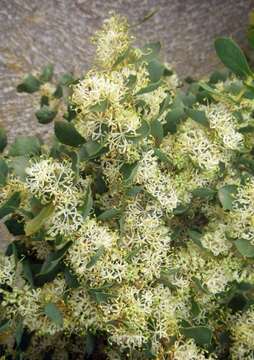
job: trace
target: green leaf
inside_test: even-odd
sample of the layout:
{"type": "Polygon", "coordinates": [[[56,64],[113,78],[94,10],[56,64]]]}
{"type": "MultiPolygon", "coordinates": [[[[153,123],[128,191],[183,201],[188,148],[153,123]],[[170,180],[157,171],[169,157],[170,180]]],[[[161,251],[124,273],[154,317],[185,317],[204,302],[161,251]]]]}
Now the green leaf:
{"type": "Polygon", "coordinates": [[[32,270],[30,264],[29,260],[25,259],[22,261],[22,265],[24,277],[29,283],[32,286],[30,287],[34,287],[34,279],[32,270]]]}
{"type": "Polygon", "coordinates": [[[0,219],[1,219],[10,214],[14,212],[19,207],[21,199],[20,196],[20,192],[14,192],[10,197],[0,208],[0,219]]]}
{"type": "Polygon", "coordinates": [[[107,221],[113,218],[118,218],[121,213],[121,211],[115,208],[113,208],[111,209],[105,210],[105,211],[101,213],[98,217],[98,220],[105,221],[107,221]]]}
{"type": "Polygon", "coordinates": [[[134,186],[129,189],[128,190],[126,193],[127,196],[135,196],[142,191],[143,191],[143,187],[141,186],[134,186]]]}
{"type": "Polygon", "coordinates": [[[44,308],[44,312],[46,316],[58,326],[61,327],[63,326],[63,319],[62,314],[55,304],[51,303],[48,303],[44,308]]]}
{"type": "Polygon", "coordinates": [[[11,158],[9,166],[14,172],[17,177],[24,181],[27,175],[26,172],[26,167],[27,169],[30,165],[29,158],[25,156],[19,156],[11,158]]]}
{"type": "Polygon", "coordinates": [[[185,337],[194,339],[197,345],[203,346],[212,344],[211,343],[212,335],[212,330],[208,327],[202,326],[199,326],[195,327],[186,327],[181,329],[182,334],[185,336],[185,337]]]}
{"type": "Polygon", "coordinates": [[[243,256],[249,258],[254,258],[254,247],[248,240],[244,239],[239,239],[235,241],[235,245],[237,249],[241,254],[243,256]]]}
{"type": "Polygon", "coordinates": [[[195,110],[195,109],[186,108],[185,111],[188,116],[195,121],[200,124],[206,127],[209,127],[209,122],[204,111],[195,110]]]}
{"type": "Polygon", "coordinates": [[[8,174],[9,170],[7,165],[5,161],[2,159],[0,159],[0,186],[4,186],[6,185],[6,181],[8,174]]]}
{"type": "Polygon", "coordinates": [[[161,50],[161,43],[159,42],[154,42],[146,44],[142,50],[143,50],[143,54],[142,58],[146,60],[147,61],[151,60],[158,57],[159,54],[161,50]]]}
{"type": "Polygon", "coordinates": [[[63,97],[63,89],[61,85],[59,84],[58,84],[54,93],[53,94],[54,97],[58,99],[61,99],[59,98],[63,97]]]}
{"type": "Polygon", "coordinates": [[[77,147],[82,144],[85,143],[85,140],[79,133],[75,128],[74,125],[69,122],[65,120],[55,121],[55,134],[59,141],[64,144],[70,146],[77,147]]]}
{"type": "Polygon", "coordinates": [[[159,81],[157,82],[151,83],[145,87],[139,90],[136,94],[137,95],[142,95],[148,93],[149,93],[155,90],[159,87],[161,86],[161,81],[159,81]]]}
{"type": "Polygon", "coordinates": [[[97,262],[102,256],[104,254],[105,248],[106,247],[102,246],[100,247],[96,250],[96,251],[95,255],[91,257],[90,261],[87,263],[86,268],[89,269],[94,266],[97,262]]]}
{"type": "Polygon", "coordinates": [[[21,343],[22,338],[24,330],[24,328],[22,320],[19,320],[16,327],[15,331],[15,335],[16,345],[18,349],[21,343]]]}
{"type": "Polygon", "coordinates": [[[192,191],[193,196],[200,198],[209,200],[213,199],[216,193],[216,191],[212,189],[208,188],[198,188],[192,191]]]}
{"type": "Polygon", "coordinates": [[[89,331],[86,333],[85,348],[85,353],[88,357],[89,358],[93,353],[95,349],[96,345],[96,336],[89,331]]]}
{"type": "Polygon", "coordinates": [[[105,111],[107,108],[109,104],[109,102],[106,98],[105,100],[103,100],[90,107],[90,111],[93,112],[105,112],[105,111]]]}
{"type": "Polygon", "coordinates": [[[7,137],[6,130],[2,127],[0,125],[0,153],[1,151],[2,153],[5,148],[7,144],[7,137]]]}
{"type": "Polygon", "coordinates": [[[215,48],[218,56],[225,66],[238,76],[243,77],[247,77],[252,75],[252,72],[249,67],[248,63],[244,54],[240,48],[231,38],[222,37],[215,40],[215,48]]]}
{"type": "Polygon", "coordinates": [[[54,71],[54,67],[53,64],[48,64],[48,65],[44,67],[40,76],[40,81],[44,83],[47,82],[48,82],[52,79],[54,71]]]}
{"type": "Polygon", "coordinates": [[[155,149],[154,151],[155,157],[156,155],[158,159],[168,165],[172,165],[172,163],[168,157],[164,152],[159,149],[155,149]]]}
{"type": "Polygon", "coordinates": [[[164,70],[164,65],[160,63],[157,59],[152,59],[148,64],[148,71],[150,79],[150,80],[152,83],[157,82],[160,80],[163,74],[164,70]]]}
{"type": "Polygon", "coordinates": [[[204,293],[208,295],[210,295],[210,292],[208,290],[206,285],[202,284],[201,280],[198,278],[194,276],[193,275],[192,280],[197,289],[204,293]]]}
{"type": "Polygon", "coordinates": [[[201,248],[203,248],[201,241],[202,235],[202,234],[196,231],[192,230],[188,230],[188,233],[190,237],[195,244],[201,248]]]}
{"type": "Polygon", "coordinates": [[[92,288],[88,289],[88,292],[91,297],[95,302],[99,304],[108,302],[108,301],[114,297],[115,297],[115,295],[111,293],[109,293],[109,291],[112,287],[112,285],[111,284],[108,284],[104,285],[99,288],[92,288]]]}
{"type": "Polygon", "coordinates": [[[54,270],[56,269],[62,259],[69,248],[72,244],[72,241],[68,241],[63,247],[56,251],[49,254],[43,264],[38,275],[39,276],[48,274],[54,270]]]}
{"type": "Polygon", "coordinates": [[[103,142],[101,143],[94,141],[87,141],[80,149],[79,153],[80,157],[80,160],[83,161],[96,158],[106,151],[106,149],[103,142]]]}
{"type": "Polygon", "coordinates": [[[141,125],[136,131],[136,135],[126,135],[126,138],[134,143],[136,143],[138,142],[149,135],[150,131],[150,126],[148,122],[144,120],[143,120],[141,125]]]}
{"type": "Polygon", "coordinates": [[[43,264],[38,275],[39,276],[48,274],[54,270],[55,270],[64,256],[66,252],[70,247],[72,245],[72,241],[68,241],[66,244],[56,251],[49,253],[49,254],[43,264]]]}
{"type": "Polygon", "coordinates": [[[11,321],[7,319],[3,319],[5,320],[0,321],[0,333],[3,332],[5,332],[9,327],[11,323],[11,321]]]}
{"type": "Polygon", "coordinates": [[[41,83],[36,77],[31,74],[28,74],[24,79],[22,83],[17,86],[17,91],[20,92],[33,93],[39,90],[41,83]]]}
{"type": "Polygon", "coordinates": [[[25,232],[27,236],[30,236],[40,230],[41,228],[52,214],[53,214],[54,208],[53,204],[49,204],[43,208],[42,209],[37,216],[27,222],[25,226],[25,232]]]}
{"type": "Polygon", "coordinates": [[[171,98],[172,97],[168,94],[164,99],[160,105],[159,115],[161,115],[169,106],[171,98]]]}
{"type": "Polygon", "coordinates": [[[164,135],[163,125],[161,123],[158,119],[156,119],[151,122],[151,135],[155,138],[157,145],[158,146],[162,140],[164,135]]]}
{"type": "Polygon", "coordinates": [[[233,202],[235,199],[234,194],[236,193],[237,189],[238,188],[234,185],[225,185],[218,190],[218,197],[222,206],[224,210],[232,210],[232,206],[233,202]]]}
{"type": "Polygon", "coordinates": [[[137,172],[138,168],[138,162],[136,162],[132,164],[124,164],[122,165],[120,170],[123,176],[124,183],[127,185],[131,184],[137,172]]]}
{"type": "Polygon", "coordinates": [[[87,189],[85,196],[84,202],[83,204],[79,209],[83,217],[83,219],[86,219],[89,215],[93,206],[93,199],[91,190],[90,185],[87,189]]]}
{"type": "Polygon", "coordinates": [[[35,136],[19,136],[11,146],[9,151],[9,155],[12,156],[35,155],[40,154],[41,148],[41,143],[39,139],[35,136]]]}
{"type": "Polygon", "coordinates": [[[55,117],[57,113],[57,111],[50,109],[50,107],[46,105],[43,105],[35,114],[39,122],[39,123],[43,124],[47,124],[51,122],[55,117]]]}
{"type": "Polygon", "coordinates": [[[170,133],[174,134],[177,130],[177,126],[185,117],[186,116],[182,106],[177,106],[167,113],[166,118],[165,116],[166,123],[163,127],[164,131],[164,136],[170,133]]]}
{"type": "Polygon", "coordinates": [[[59,81],[60,85],[67,86],[68,86],[74,82],[75,81],[72,74],[68,73],[66,73],[61,76],[59,81]]]}
{"type": "Polygon", "coordinates": [[[65,267],[64,265],[64,273],[65,281],[68,287],[72,289],[78,288],[79,287],[79,283],[76,275],[71,272],[66,265],[65,267]]]}

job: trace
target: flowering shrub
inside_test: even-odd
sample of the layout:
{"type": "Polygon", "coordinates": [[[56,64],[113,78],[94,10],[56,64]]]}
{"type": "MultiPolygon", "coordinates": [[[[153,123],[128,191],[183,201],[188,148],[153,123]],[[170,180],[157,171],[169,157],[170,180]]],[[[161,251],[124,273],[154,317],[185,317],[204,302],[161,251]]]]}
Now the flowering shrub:
{"type": "MultiPolygon", "coordinates": [[[[40,93],[40,108],[35,112],[39,123],[46,124],[54,120],[54,138],[48,146],[35,136],[21,136],[4,151],[0,161],[0,217],[14,238],[0,259],[0,353],[3,359],[110,359],[163,359],[173,360],[232,359],[253,359],[254,355],[254,292],[254,177],[253,141],[254,121],[254,89],[253,74],[242,52],[232,40],[220,37],[215,43],[216,51],[228,70],[214,73],[208,80],[199,82],[189,79],[189,85],[184,87],[169,66],[160,61],[160,43],[150,43],[140,49],[135,46],[126,19],[113,15],[92,38],[96,48],[95,66],[83,77],[76,79],[69,73],[53,81],[53,68],[50,64],[39,74],[27,76],[17,89],[21,92],[40,93]]],[[[7,143],[5,131],[0,129],[0,147],[3,152],[7,143]]]]}

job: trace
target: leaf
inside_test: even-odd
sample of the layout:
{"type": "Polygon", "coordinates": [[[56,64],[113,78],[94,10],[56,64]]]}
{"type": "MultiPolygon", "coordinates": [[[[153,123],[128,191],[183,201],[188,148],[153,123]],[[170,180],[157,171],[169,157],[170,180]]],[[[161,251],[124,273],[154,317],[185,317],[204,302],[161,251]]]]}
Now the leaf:
{"type": "Polygon", "coordinates": [[[64,144],[70,146],[77,147],[82,144],[85,143],[85,140],[79,133],[75,128],[74,125],[69,122],[65,120],[55,121],[55,134],[59,141],[64,144]]]}
{"type": "Polygon", "coordinates": [[[151,122],[151,134],[155,139],[157,143],[157,147],[162,140],[164,135],[164,133],[163,126],[160,121],[159,121],[156,119],[151,122]]]}
{"type": "Polygon", "coordinates": [[[134,186],[129,189],[128,190],[126,193],[127,196],[135,196],[142,191],[143,191],[143,187],[141,186],[134,186]]]}
{"type": "Polygon", "coordinates": [[[0,159],[0,186],[4,186],[6,185],[6,181],[8,174],[9,170],[7,165],[5,161],[2,159],[0,159]]]}
{"type": "Polygon", "coordinates": [[[142,58],[146,60],[147,61],[151,60],[158,57],[159,54],[161,49],[161,43],[159,42],[153,42],[145,45],[142,50],[143,50],[143,54],[142,58]]]}
{"type": "Polygon", "coordinates": [[[231,38],[222,37],[215,40],[215,49],[218,56],[225,66],[238,76],[243,77],[251,76],[252,72],[249,67],[248,63],[244,54],[240,48],[231,38]]]}
{"type": "Polygon", "coordinates": [[[201,283],[201,280],[194,276],[193,275],[192,280],[194,284],[197,288],[199,290],[204,293],[208,295],[210,295],[210,293],[207,288],[207,286],[201,283]]]}
{"type": "Polygon", "coordinates": [[[149,135],[150,131],[150,126],[148,122],[144,120],[143,120],[141,125],[136,131],[136,135],[126,135],[126,138],[134,143],[136,143],[138,142],[149,135]]]}
{"type": "Polygon", "coordinates": [[[95,141],[87,141],[80,149],[79,153],[80,157],[81,162],[82,161],[96,158],[104,152],[105,152],[106,148],[104,147],[104,143],[100,143],[95,141]]]}
{"type": "Polygon", "coordinates": [[[109,102],[106,98],[105,100],[103,100],[97,103],[89,108],[91,112],[105,112],[105,111],[107,108],[109,104],[109,102]]]}
{"type": "Polygon", "coordinates": [[[254,258],[254,246],[248,240],[244,239],[239,239],[234,242],[237,249],[241,254],[243,256],[249,258],[254,258]]]}
{"type": "Polygon", "coordinates": [[[63,89],[61,85],[59,84],[58,84],[54,93],[53,94],[54,97],[58,99],[61,99],[59,98],[63,97],[63,89]]]}
{"type": "Polygon", "coordinates": [[[91,257],[90,261],[87,263],[86,268],[89,269],[94,266],[97,262],[102,256],[104,254],[105,248],[106,247],[102,246],[100,247],[96,250],[96,251],[95,255],[91,257]]]}
{"type": "Polygon", "coordinates": [[[23,271],[24,277],[29,283],[32,286],[30,287],[34,287],[34,280],[33,273],[31,269],[29,260],[28,259],[24,259],[22,262],[23,271]]]}
{"type": "Polygon", "coordinates": [[[157,82],[161,79],[162,76],[164,71],[164,65],[160,63],[157,59],[152,59],[148,64],[148,66],[147,67],[150,79],[150,80],[152,83],[157,82]]]}
{"type": "Polygon", "coordinates": [[[63,247],[58,250],[54,252],[49,253],[49,254],[43,264],[38,275],[37,276],[45,275],[51,272],[56,269],[62,259],[69,248],[72,244],[72,241],[68,241],[63,247]]]}
{"type": "Polygon", "coordinates": [[[206,127],[209,127],[209,122],[204,111],[195,110],[195,109],[186,108],[185,111],[188,116],[195,121],[200,124],[206,127]]]}
{"type": "Polygon", "coordinates": [[[154,155],[157,156],[158,159],[163,162],[169,165],[172,165],[172,163],[168,157],[164,152],[159,149],[155,149],[154,151],[154,155]]]}
{"type": "Polygon", "coordinates": [[[98,217],[98,220],[105,221],[109,220],[113,218],[118,218],[120,216],[121,212],[121,211],[115,208],[110,209],[106,210],[105,211],[101,213],[98,217]]]}
{"type": "Polygon", "coordinates": [[[111,284],[107,284],[105,285],[104,285],[99,288],[92,288],[88,289],[88,292],[89,294],[95,302],[99,304],[104,303],[105,303],[111,299],[113,297],[115,297],[115,295],[111,293],[108,292],[112,286],[111,284]]]}
{"type": "Polygon", "coordinates": [[[0,323],[0,333],[3,332],[5,332],[9,327],[11,323],[12,322],[8,319],[3,319],[5,320],[1,320],[0,323]]]}
{"type": "Polygon", "coordinates": [[[168,133],[172,133],[172,134],[176,133],[177,129],[177,125],[184,119],[185,115],[185,113],[182,106],[177,106],[167,113],[166,118],[165,116],[166,123],[163,127],[164,131],[164,136],[168,134],[168,133]]]}
{"type": "Polygon", "coordinates": [[[76,275],[75,275],[69,270],[67,266],[64,266],[64,273],[65,281],[68,287],[74,289],[74,288],[78,288],[79,287],[79,283],[77,279],[76,275]]]}
{"type": "Polygon", "coordinates": [[[86,334],[85,350],[85,354],[89,357],[92,355],[95,349],[96,345],[96,336],[89,331],[86,334]]]}
{"type": "Polygon", "coordinates": [[[185,337],[194,339],[197,345],[203,346],[211,344],[212,334],[212,330],[208,327],[202,326],[199,326],[195,327],[186,327],[181,329],[182,334],[185,336],[185,337]]]}
{"type": "Polygon", "coordinates": [[[145,87],[139,90],[136,94],[137,95],[142,95],[148,93],[149,93],[155,90],[160,86],[161,86],[161,81],[159,81],[157,82],[151,83],[145,87]]]}
{"type": "Polygon", "coordinates": [[[19,136],[11,146],[9,151],[9,155],[12,156],[20,156],[27,155],[25,156],[40,154],[41,148],[41,143],[39,139],[35,136],[19,136]]]}
{"type": "Polygon", "coordinates": [[[26,170],[30,165],[29,160],[29,158],[25,156],[16,156],[18,157],[11,158],[9,166],[13,171],[17,177],[24,181],[27,175],[26,170]]]}
{"type": "Polygon", "coordinates": [[[213,199],[216,193],[216,191],[212,189],[208,188],[198,188],[192,191],[193,196],[200,198],[209,200],[213,199]]]}
{"type": "Polygon", "coordinates": [[[63,325],[63,319],[62,314],[59,310],[56,305],[52,303],[48,303],[44,308],[44,312],[47,317],[54,322],[57,326],[62,327],[63,325]]]}
{"type": "Polygon", "coordinates": [[[196,245],[200,247],[201,248],[203,248],[201,240],[202,234],[196,231],[192,230],[188,230],[188,233],[190,237],[196,245]]]}
{"type": "Polygon", "coordinates": [[[21,342],[24,330],[24,328],[22,320],[19,320],[17,324],[15,332],[15,337],[17,349],[18,347],[19,349],[21,342]]]}
{"type": "Polygon", "coordinates": [[[83,219],[86,219],[88,217],[93,206],[93,201],[92,194],[90,186],[87,189],[83,205],[79,208],[79,210],[81,213],[83,217],[83,219]]]}
{"type": "Polygon", "coordinates": [[[47,124],[51,122],[55,117],[57,115],[57,111],[50,109],[50,107],[46,105],[43,105],[35,114],[39,122],[39,123],[43,124],[47,124]]]}
{"type": "Polygon", "coordinates": [[[36,77],[31,74],[28,74],[24,79],[22,83],[17,86],[17,91],[20,92],[33,93],[39,90],[41,83],[36,77]]]}
{"type": "Polygon", "coordinates": [[[68,86],[74,82],[75,81],[72,74],[68,73],[66,73],[61,76],[59,81],[60,85],[67,86],[68,86]]]}
{"type": "Polygon", "coordinates": [[[54,67],[53,64],[48,64],[48,65],[44,67],[40,76],[40,81],[44,83],[48,82],[52,79],[54,71],[54,67]]]}
{"type": "Polygon", "coordinates": [[[8,215],[12,213],[19,207],[21,199],[20,196],[20,192],[16,192],[11,195],[11,196],[0,208],[0,219],[1,219],[8,215]]]}
{"type": "Polygon", "coordinates": [[[25,232],[27,236],[30,236],[40,230],[41,228],[52,214],[54,210],[54,208],[53,204],[48,204],[48,205],[42,208],[42,209],[37,216],[30,220],[25,224],[25,232]]]}
{"type": "Polygon", "coordinates": [[[5,148],[7,144],[7,137],[6,130],[2,127],[0,125],[0,153],[1,151],[2,153],[5,148]]]}
{"type": "Polygon", "coordinates": [[[136,162],[132,164],[124,164],[122,165],[120,170],[123,176],[124,183],[127,185],[129,185],[133,180],[137,172],[138,168],[138,162],[136,162]]]}
{"type": "Polygon", "coordinates": [[[218,197],[222,206],[224,210],[232,210],[232,206],[234,199],[235,199],[233,195],[236,193],[237,187],[234,185],[225,185],[218,190],[218,197]]]}

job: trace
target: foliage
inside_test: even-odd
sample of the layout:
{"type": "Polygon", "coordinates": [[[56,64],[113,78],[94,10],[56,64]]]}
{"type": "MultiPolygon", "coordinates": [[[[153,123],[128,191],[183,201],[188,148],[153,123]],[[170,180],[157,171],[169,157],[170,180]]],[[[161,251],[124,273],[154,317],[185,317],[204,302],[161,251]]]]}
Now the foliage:
{"type": "Polygon", "coordinates": [[[93,38],[96,48],[96,65],[79,80],[72,74],[65,74],[56,80],[52,64],[47,66],[38,74],[29,74],[17,88],[19,92],[40,93],[40,107],[34,114],[40,124],[54,123],[54,138],[47,145],[35,136],[21,136],[8,146],[5,129],[0,128],[0,217],[13,237],[0,261],[0,354],[13,359],[99,358],[104,359],[174,359],[178,360],[227,359],[252,359],[254,355],[253,327],[254,323],[254,279],[253,270],[254,248],[254,150],[253,146],[254,112],[254,75],[242,51],[231,38],[218,38],[215,43],[216,53],[229,70],[213,73],[209,79],[183,86],[169,66],[161,61],[160,43],[150,43],[140,49],[135,47],[126,19],[115,15],[106,21],[93,38]]]}

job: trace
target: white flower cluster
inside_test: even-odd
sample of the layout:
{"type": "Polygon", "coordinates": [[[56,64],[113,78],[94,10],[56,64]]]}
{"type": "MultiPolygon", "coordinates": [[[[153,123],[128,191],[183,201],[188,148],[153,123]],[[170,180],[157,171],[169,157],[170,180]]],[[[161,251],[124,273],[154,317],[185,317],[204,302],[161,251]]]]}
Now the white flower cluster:
{"type": "MultiPolygon", "coordinates": [[[[216,99],[201,100],[193,94],[184,95],[176,89],[180,84],[165,64],[161,63],[158,53],[159,44],[153,43],[141,50],[134,48],[126,19],[115,15],[104,23],[102,30],[97,32],[93,40],[97,46],[95,67],[80,80],[71,85],[70,103],[76,117],[59,130],[70,129],[73,139],[67,139],[56,131],[57,147],[43,147],[40,155],[30,155],[30,163],[22,177],[15,173],[12,159],[6,156],[9,172],[1,182],[0,213],[7,226],[17,238],[7,249],[7,256],[0,257],[0,323],[7,320],[9,328],[3,331],[6,338],[16,331],[17,322],[21,320],[26,331],[33,334],[25,359],[39,359],[33,347],[38,346],[38,352],[53,353],[54,347],[60,350],[54,358],[65,358],[64,350],[74,349],[74,336],[82,347],[82,353],[75,358],[84,358],[84,342],[89,347],[93,341],[98,352],[103,348],[104,355],[99,353],[97,358],[121,359],[146,360],[151,358],[169,360],[200,360],[229,358],[236,359],[254,359],[253,335],[254,317],[253,307],[254,208],[253,151],[253,134],[249,133],[253,104],[249,100],[232,95],[233,105],[226,99],[227,86],[222,82],[215,85],[216,99]],[[244,117],[238,122],[236,111],[244,111],[244,117]],[[20,193],[20,201],[11,198],[14,192],[20,193]],[[225,334],[229,334],[232,346],[225,342],[225,334]],[[195,98],[195,104],[189,104],[190,99],[195,98]],[[82,136],[72,143],[78,133],[82,136]]],[[[13,346],[3,345],[11,355],[16,354],[13,346]]],[[[230,75],[230,83],[236,79],[230,75]]]]}

